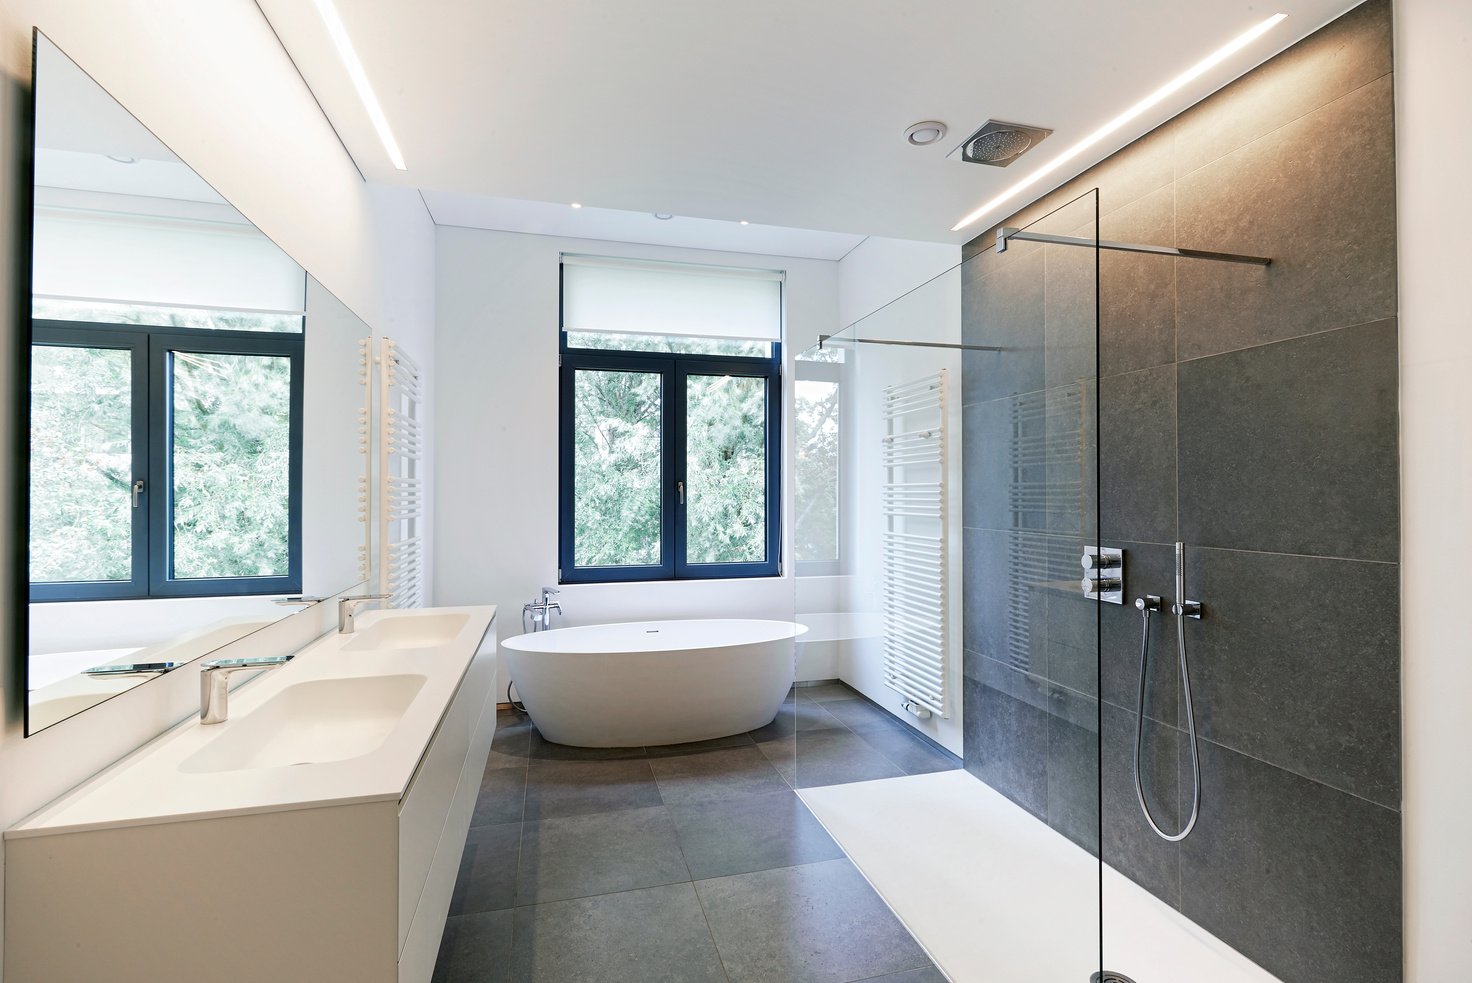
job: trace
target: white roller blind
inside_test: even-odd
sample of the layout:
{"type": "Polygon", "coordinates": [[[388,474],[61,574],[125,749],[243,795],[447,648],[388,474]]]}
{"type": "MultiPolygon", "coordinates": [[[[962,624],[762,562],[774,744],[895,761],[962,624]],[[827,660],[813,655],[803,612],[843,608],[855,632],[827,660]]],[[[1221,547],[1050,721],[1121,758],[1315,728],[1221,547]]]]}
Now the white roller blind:
{"type": "Polygon", "coordinates": [[[305,271],[260,231],[251,225],[39,206],[35,214],[33,292],[39,296],[171,306],[288,313],[304,311],[305,271]]]}
{"type": "Polygon", "coordinates": [[[781,272],[681,264],[650,263],[563,254],[562,279],[563,329],[571,331],[642,333],[781,341],[781,272]]]}

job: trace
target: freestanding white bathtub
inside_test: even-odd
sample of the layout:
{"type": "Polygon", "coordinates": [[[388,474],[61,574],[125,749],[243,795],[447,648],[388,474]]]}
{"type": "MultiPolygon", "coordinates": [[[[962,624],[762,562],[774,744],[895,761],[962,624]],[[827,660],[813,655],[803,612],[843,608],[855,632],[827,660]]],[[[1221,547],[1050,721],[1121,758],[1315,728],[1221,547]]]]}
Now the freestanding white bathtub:
{"type": "Polygon", "coordinates": [[[679,620],[565,628],[516,636],[501,642],[518,692],[541,735],[553,743],[589,747],[655,746],[712,739],[759,728],[773,720],[794,680],[796,639],[808,629],[792,622],[753,620],[679,620]]]}

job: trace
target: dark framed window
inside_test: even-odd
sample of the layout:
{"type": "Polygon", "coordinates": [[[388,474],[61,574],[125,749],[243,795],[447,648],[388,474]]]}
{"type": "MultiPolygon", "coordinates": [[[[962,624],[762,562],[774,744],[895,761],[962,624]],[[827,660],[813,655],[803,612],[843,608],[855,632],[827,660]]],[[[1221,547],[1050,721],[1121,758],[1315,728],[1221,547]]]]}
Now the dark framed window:
{"type": "Polygon", "coordinates": [[[35,319],[32,325],[30,556],[30,598],[35,601],[289,593],[301,590],[301,493],[304,335],[256,330],[203,329],[35,319]]]}
{"type": "Polygon", "coordinates": [[[610,336],[564,331],[561,344],[559,577],[562,583],[773,576],[780,573],[781,350],[779,342],[664,336],[642,343],[637,335],[610,336]]]}

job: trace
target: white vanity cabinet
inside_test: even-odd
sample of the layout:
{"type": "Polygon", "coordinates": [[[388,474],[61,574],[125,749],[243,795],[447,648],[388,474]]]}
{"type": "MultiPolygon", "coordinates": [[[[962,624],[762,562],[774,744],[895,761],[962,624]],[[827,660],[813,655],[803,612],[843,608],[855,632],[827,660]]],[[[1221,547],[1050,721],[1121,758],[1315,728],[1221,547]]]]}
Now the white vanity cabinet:
{"type": "Polygon", "coordinates": [[[494,729],[496,661],[493,607],[383,613],[378,622],[363,618],[358,633],[389,620],[466,614],[452,640],[415,649],[397,632],[392,651],[352,651],[353,636],[326,636],[286,667],[264,674],[231,698],[231,719],[217,726],[186,722],[5,834],[5,983],[165,983],[193,981],[216,983],[429,983],[494,729]],[[347,674],[411,673],[426,677],[410,706],[375,750],[349,759],[203,773],[181,766],[228,728],[294,685],[332,683],[347,674]]]}

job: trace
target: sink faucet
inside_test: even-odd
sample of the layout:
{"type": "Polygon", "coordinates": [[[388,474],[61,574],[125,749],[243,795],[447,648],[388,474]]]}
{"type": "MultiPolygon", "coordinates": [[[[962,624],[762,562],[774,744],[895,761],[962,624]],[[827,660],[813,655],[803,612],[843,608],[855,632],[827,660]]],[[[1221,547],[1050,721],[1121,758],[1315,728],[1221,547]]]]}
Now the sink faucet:
{"type": "Polygon", "coordinates": [[[559,590],[549,587],[542,587],[540,600],[535,600],[524,605],[523,612],[523,627],[525,627],[527,615],[531,615],[531,631],[536,632],[551,629],[550,617],[553,612],[561,615],[562,611],[559,602],[553,601],[551,597],[560,594],[559,590]]]}
{"type": "Polygon", "coordinates": [[[372,594],[340,597],[338,602],[339,621],[338,634],[352,634],[355,630],[355,618],[358,606],[363,603],[390,599],[392,594],[372,594]]]}
{"type": "Polygon", "coordinates": [[[213,724],[225,721],[228,717],[228,689],[229,677],[236,671],[270,669],[278,667],[292,660],[293,654],[273,657],[208,660],[201,665],[200,688],[200,724],[213,724]]]}

